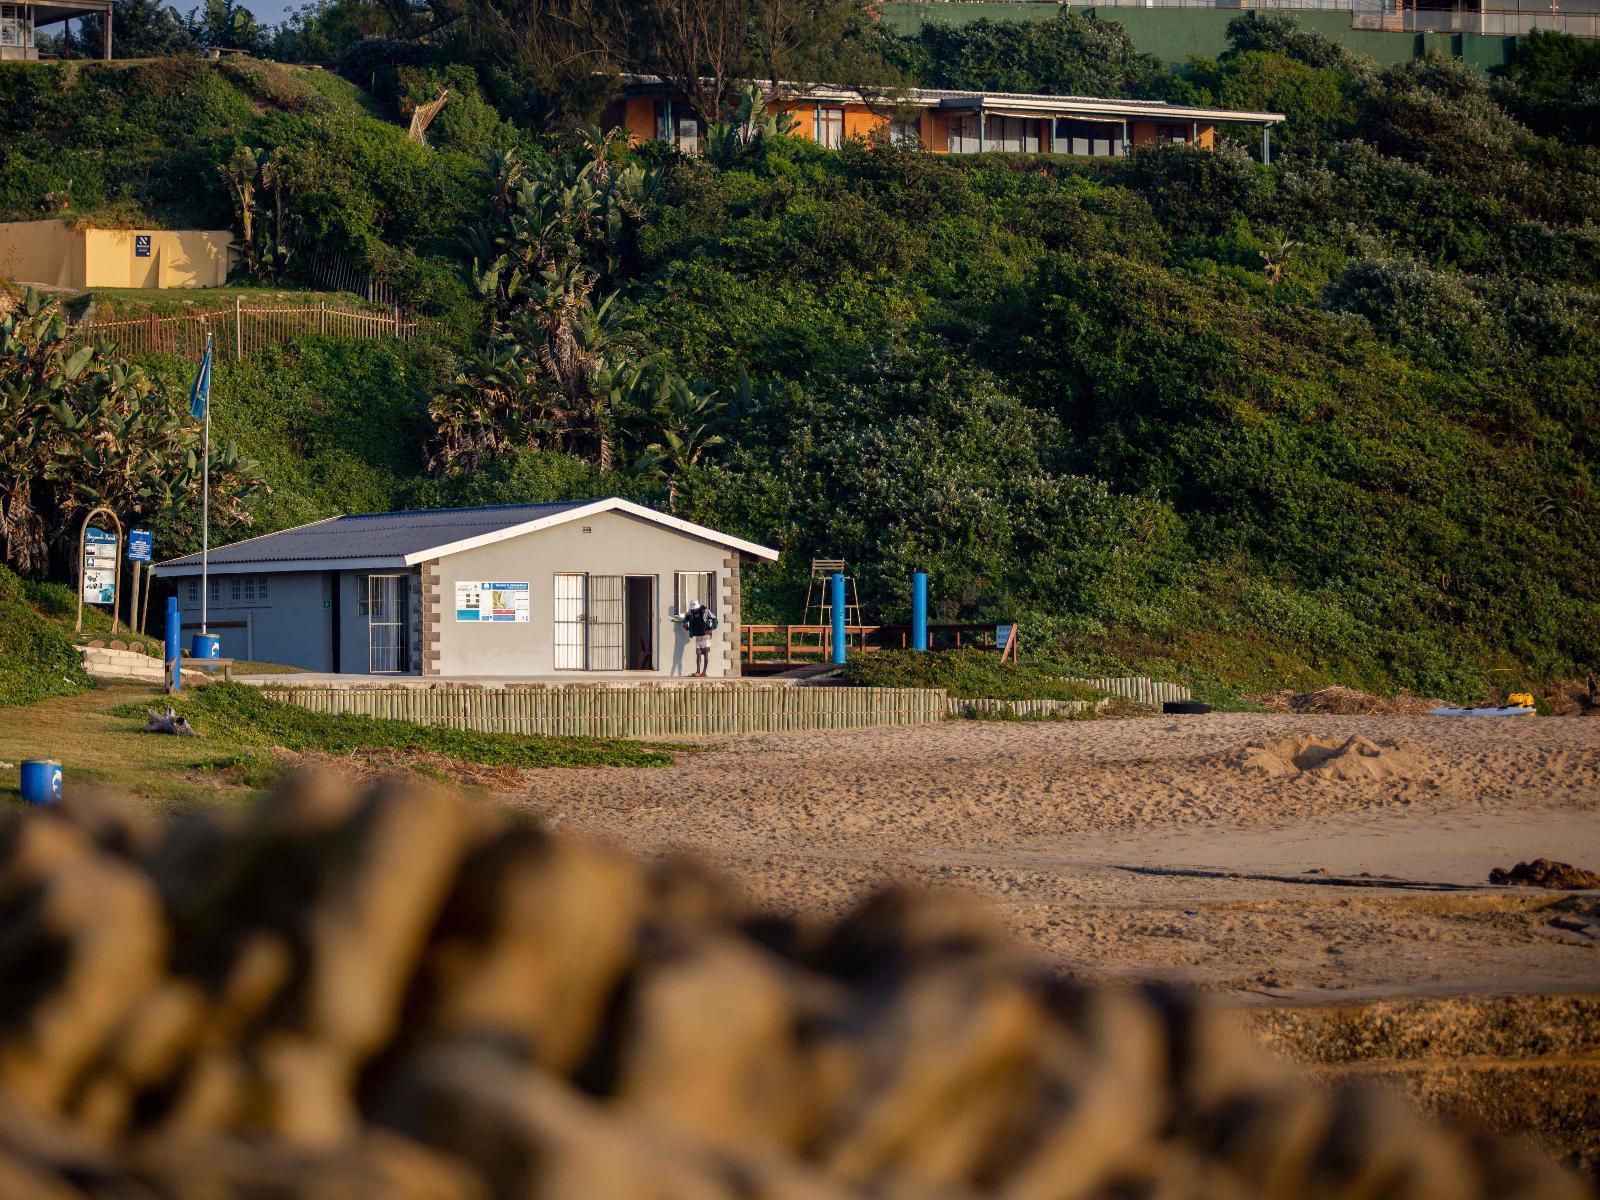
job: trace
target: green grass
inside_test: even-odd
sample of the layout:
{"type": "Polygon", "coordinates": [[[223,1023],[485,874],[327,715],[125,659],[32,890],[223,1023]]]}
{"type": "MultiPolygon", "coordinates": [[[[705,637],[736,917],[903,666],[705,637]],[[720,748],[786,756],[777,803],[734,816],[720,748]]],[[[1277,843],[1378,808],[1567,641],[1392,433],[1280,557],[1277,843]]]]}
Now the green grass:
{"type": "MultiPolygon", "coordinates": [[[[371,750],[413,751],[481,765],[529,768],[613,765],[636,767],[670,765],[673,755],[657,746],[619,739],[528,736],[472,732],[364,716],[314,714],[295,705],[268,699],[257,689],[246,685],[219,683],[188,690],[171,701],[203,737],[232,747],[260,747],[338,755],[371,750]]],[[[113,711],[114,715],[143,719],[145,704],[128,703],[113,711]]]]}
{"type": "Polygon", "coordinates": [[[943,688],[954,698],[1096,700],[1105,693],[1071,677],[1059,665],[1045,661],[1002,662],[994,651],[962,649],[921,653],[910,651],[884,651],[848,661],[845,668],[845,682],[855,686],[919,688],[943,688]]]}
{"type": "Polygon", "coordinates": [[[330,308],[378,312],[388,310],[351,293],[261,285],[241,285],[190,289],[120,288],[92,288],[83,293],[94,297],[93,321],[153,313],[158,316],[180,315],[189,310],[210,310],[232,306],[237,298],[246,307],[308,307],[325,300],[330,308]]]}

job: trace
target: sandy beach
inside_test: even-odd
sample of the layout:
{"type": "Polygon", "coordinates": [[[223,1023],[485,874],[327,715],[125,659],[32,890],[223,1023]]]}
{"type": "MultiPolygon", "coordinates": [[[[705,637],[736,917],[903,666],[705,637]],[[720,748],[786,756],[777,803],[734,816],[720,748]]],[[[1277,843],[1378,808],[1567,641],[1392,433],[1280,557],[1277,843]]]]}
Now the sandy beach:
{"type": "Polygon", "coordinates": [[[867,890],[895,880],[961,889],[994,904],[1008,924],[1071,975],[1175,978],[1243,1001],[1353,999],[1390,995],[1592,990],[1600,986],[1600,923],[1557,893],[1487,885],[1489,870],[1542,856],[1600,870],[1600,722],[1583,720],[1216,714],[1207,716],[1054,723],[951,722],[940,726],[730,739],[682,756],[671,769],[551,771],[529,775],[521,801],[547,821],[649,855],[684,852],[733,872],[757,902],[790,912],[836,912],[867,890]]]}

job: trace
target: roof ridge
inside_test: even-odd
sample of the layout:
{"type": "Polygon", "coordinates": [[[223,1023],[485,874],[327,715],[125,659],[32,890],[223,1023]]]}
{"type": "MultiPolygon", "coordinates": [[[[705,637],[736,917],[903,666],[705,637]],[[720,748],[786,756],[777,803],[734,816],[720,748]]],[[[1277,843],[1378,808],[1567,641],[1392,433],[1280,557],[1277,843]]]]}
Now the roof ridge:
{"type": "Polygon", "coordinates": [[[342,514],[339,519],[359,520],[386,517],[400,517],[436,514],[449,514],[502,511],[533,508],[568,507],[583,505],[614,497],[596,497],[588,499],[575,500],[518,502],[499,504],[471,505],[453,507],[447,506],[391,510],[382,512],[342,514]]]}

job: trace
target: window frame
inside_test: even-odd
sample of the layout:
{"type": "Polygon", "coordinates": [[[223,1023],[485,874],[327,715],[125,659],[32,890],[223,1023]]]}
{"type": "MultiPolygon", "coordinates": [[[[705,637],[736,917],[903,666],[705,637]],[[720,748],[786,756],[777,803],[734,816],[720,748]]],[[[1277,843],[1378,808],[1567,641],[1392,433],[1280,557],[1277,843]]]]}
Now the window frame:
{"type": "Polygon", "coordinates": [[[689,602],[699,598],[713,615],[717,615],[717,571],[673,571],[674,600],[673,615],[680,618],[687,613],[689,602]],[[700,580],[700,586],[686,588],[686,580],[700,580]]]}

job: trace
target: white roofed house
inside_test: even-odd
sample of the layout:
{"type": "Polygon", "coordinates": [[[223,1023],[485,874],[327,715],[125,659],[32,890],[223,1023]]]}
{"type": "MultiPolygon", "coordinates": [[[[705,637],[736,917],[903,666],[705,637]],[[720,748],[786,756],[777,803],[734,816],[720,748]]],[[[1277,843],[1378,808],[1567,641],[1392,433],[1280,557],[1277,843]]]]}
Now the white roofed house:
{"type": "MultiPolygon", "coordinates": [[[[713,678],[739,675],[740,566],[745,560],[776,560],[777,551],[618,498],[601,500],[338,516],[210,551],[206,604],[209,630],[221,637],[223,657],[281,663],[320,672],[453,677],[554,677],[592,673],[688,677],[694,670],[694,651],[678,617],[697,599],[719,617],[708,674],[713,678]]],[[[157,564],[153,575],[175,586],[186,633],[200,629],[202,567],[197,553],[157,564]]]]}

